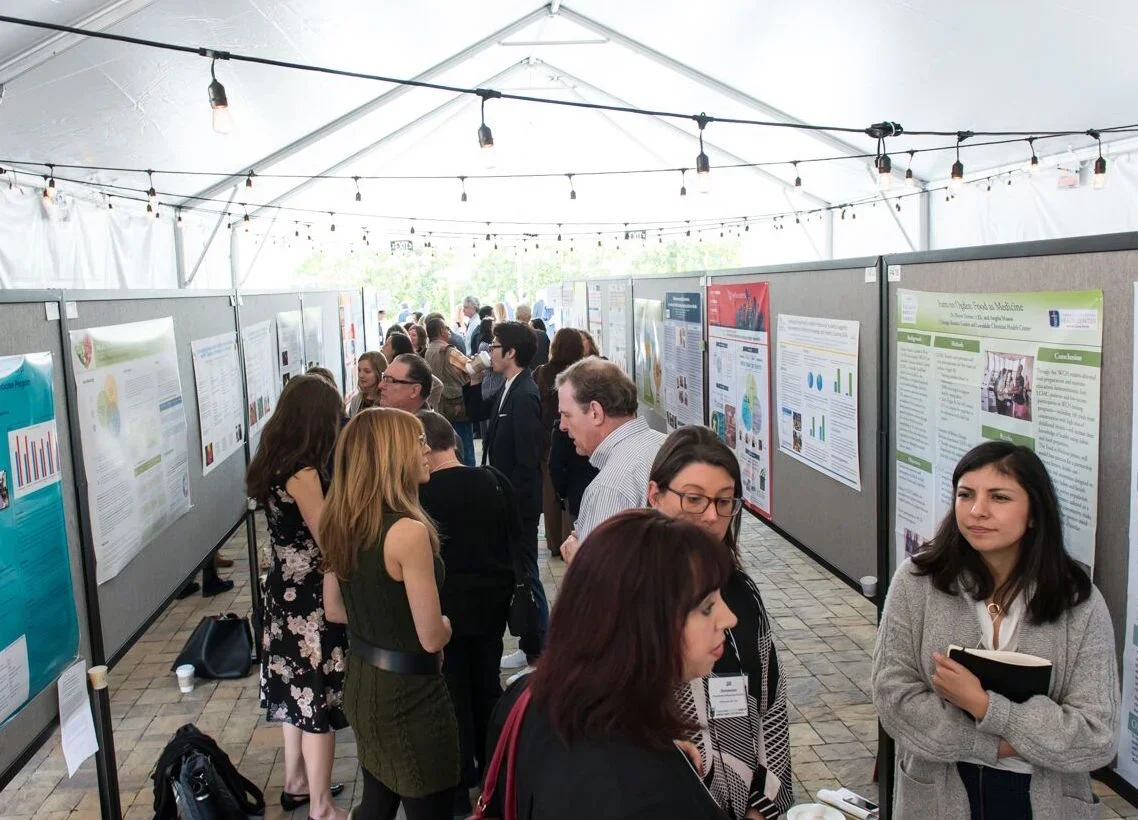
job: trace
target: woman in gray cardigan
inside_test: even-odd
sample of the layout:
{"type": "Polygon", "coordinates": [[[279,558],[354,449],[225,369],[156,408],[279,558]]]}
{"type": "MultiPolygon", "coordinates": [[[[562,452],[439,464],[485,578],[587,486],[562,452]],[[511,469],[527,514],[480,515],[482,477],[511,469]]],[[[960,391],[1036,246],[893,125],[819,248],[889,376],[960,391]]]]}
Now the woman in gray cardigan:
{"type": "Polygon", "coordinates": [[[987,442],[967,453],[953,471],[954,506],[925,550],[903,563],[892,580],[874,652],[872,682],[874,702],[880,721],[897,743],[898,765],[894,816],[925,820],[971,818],[1078,820],[1100,816],[1088,774],[1113,760],[1120,716],[1119,684],[1112,625],[1105,603],[1083,569],[1064,551],[1057,497],[1044,465],[1031,450],[1002,442],[987,442]],[[1032,654],[1053,662],[1049,693],[1018,703],[982,687],[972,672],[945,657],[949,644],[1032,654]]]}

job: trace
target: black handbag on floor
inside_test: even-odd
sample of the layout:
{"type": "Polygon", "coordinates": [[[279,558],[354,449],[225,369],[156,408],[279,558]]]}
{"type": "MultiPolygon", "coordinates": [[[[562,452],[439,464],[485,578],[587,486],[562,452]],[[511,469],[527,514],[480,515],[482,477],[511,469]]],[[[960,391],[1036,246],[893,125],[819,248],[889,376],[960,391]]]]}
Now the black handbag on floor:
{"type": "Polygon", "coordinates": [[[499,493],[503,495],[510,519],[509,526],[509,550],[514,570],[515,582],[508,617],[508,628],[511,635],[519,637],[533,633],[537,628],[539,617],[539,604],[530,582],[529,576],[520,561],[518,553],[521,530],[521,523],[515,493],[507,476],[492,466],[487,465],[482,468],[488,470],[495,479],[499,493]]]}
{"type": "Polygon", "coordinates": [[[153,808],[155,820],[245,820],[249,817],[263,815],[265,806],[262,792],[238,771],[214,740],[190,723],[178,729],[157,760],[152,775],[154,794],[153,808]]]}
{"type": "Polygon", "coordinates": [[[253,655],[253,634],[248,619],[232,613],[204,617],[195,628],[171,668],[172,671],[182,664],[193,664],[197,678],[208,679],[235,679],[247,676],[251,672],[253,655]]]}

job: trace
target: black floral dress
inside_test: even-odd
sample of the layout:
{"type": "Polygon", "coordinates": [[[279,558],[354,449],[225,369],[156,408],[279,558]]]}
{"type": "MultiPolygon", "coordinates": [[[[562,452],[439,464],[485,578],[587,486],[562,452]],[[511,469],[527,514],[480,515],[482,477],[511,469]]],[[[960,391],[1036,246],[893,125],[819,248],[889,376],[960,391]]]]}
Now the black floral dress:
{"type": "Polygon", "coordinates": [[[288,479],[272,484],[265,510],[272,549],[272,563],[265,586],[260,691],[260,701],[269,721],[289,723],[306,732],[320,733],[344,728],[348,725],[343,708],[343,692],[348,642],[346,626],[325,622],[319,550],[295,501],[284,489],[288,479]]]}

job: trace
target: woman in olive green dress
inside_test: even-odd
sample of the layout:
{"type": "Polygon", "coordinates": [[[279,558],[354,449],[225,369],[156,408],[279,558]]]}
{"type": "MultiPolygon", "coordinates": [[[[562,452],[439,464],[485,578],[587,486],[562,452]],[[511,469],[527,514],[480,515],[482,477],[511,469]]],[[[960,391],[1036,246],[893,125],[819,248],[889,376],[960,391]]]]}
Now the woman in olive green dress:
{"type": "MultiPolygon", "coordinates": [[[[364,794],[354,813],[357,820],[392,820],[402,802],[408,820],[450,820],[459,773],[458,727],[441,668],[441,653],[451,636],[450,622],[441,612],[439,593],[444,574],[436,529],[418,504],[418,486],[429,478],[422,424],[411,414],[388,407],[359,412],[342,431],[336,452],[334,476],[321,519],[320,536],[326,571],[338,578],[348,622],[350,646],[344,691],[344,709],[354,730],[364,777],[364,794]]],[[[325,584],[326,595],[336,590],[331,574],[325,584]]]]}

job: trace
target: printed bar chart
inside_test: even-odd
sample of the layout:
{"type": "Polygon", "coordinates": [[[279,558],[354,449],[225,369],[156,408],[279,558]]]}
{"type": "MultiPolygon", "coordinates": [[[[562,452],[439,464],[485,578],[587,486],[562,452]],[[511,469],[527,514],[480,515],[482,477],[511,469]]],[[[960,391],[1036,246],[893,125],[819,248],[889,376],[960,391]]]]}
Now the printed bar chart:
{"type": "Polygon", "coordinates": [[[60,463],[55,420],[50,421],[8,432],[8,450],[11,456],[12,477],[15,498],[21,497],[60,480],[60,463]]]}

